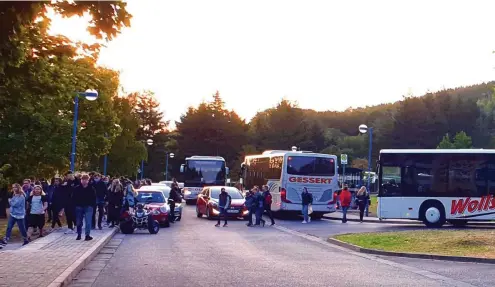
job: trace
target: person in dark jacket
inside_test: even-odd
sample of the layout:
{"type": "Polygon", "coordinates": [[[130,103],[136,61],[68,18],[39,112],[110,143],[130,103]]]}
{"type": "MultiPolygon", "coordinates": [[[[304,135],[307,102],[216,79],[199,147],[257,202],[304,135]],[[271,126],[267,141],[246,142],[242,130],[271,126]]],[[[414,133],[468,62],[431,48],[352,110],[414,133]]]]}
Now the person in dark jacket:
{"type": "Polygon", "coordinates": [[[88,174],[82,174],[81,177],[81,185],[77,186],[74,190],[73,195],[73,200],[76,212],[77,232],[77,236],[76,240],[80,240],[82,231],[83,221],[84,217],[85,231],[85,240],[88,241],[94,239],[90,236],[93,210],[94,203],[96,202],[96,192],[95,188],[91,185],[89,183],[90,178],[88,174]]]}
{"type": "Polygon", "coordinates": [[[65,174],[65,178],[62,186],[63,192],[61,192],[61,196],[60,200],[63,204],[63,211],[66,217],[66,221],[68,225],[68,229],[64,234],[74,234],[74,226],[76,225],[76,221],[75,208],[73,202],[73,197],[72,199],[74,188],[77,186],[75,180],[74,174],[70,171],[65,174]]]}
{"type": "Polygon", "coordinates": [[[306,187],[304,187],[301,195],[302,203],[302,213],[304,217],[304,219],[302,223],[305,223],[303,224],[310,222],[309,213],[309,205],[312,204],[313,200],[312,194],[310,193],[306,187]]]}
{"type": "Polygon", "coordinates": [[[256,219],[255,226],[260,226],[261,223],[264,228],[266,222],[265,221],[262,217],[262,216],[264,209],[264,197],[262,192],[257,188],[256,188],[254,196],[254,204],[256,219]]]}
{"type": "Polygon", "coordinates": [[[364,213],[365,209],[368,204],[370,200],[369,194],[368,194],[365,186],[362,186],[357,193],[356,198],[356,203],[359,209],[360,219],[361,224],[363,221],[364,213]]]}
{"type": "Polygon", "coordinates": [[[62,200],[64,191],[61,185],[61,179],[59,178],[54,178],[52,186],[50,186],[50,191],[48,195],[49,199],[49,212],[51,212],[52,216],[51,215],[52,220],[51,223],[52,229],[56,227],[55,226],[57,223],[59,227],[62,227],[62,224],[60,220],[60,214],[59,214],[64,207],[64,203],[62,200]]]}
{"type": "Polygon", "coordinates": [[[267,185],[263,185],[263,195],[264,205],[264,209],[269,217],[271,221],[271,225],[275,225],[275,223],[271,209],[272,200],[272,196],[270,192],[269,188],[267,185]]]}
{"type": "Polygon", "coordinates": [[[175,204],[176,202],[180,203],[182,200],[180,193],[179,188],[177,183],[172,183],[171,188],[169,195],[168,202],[170,209],[169,221],[172,223],[176,222],[175,221],[175,204]]]}
{"type": "Polygon", "coordinates": [[[107,222],[109,223],[109,227],[112,228],[119,224],[120,211],[122,210],[122,207],[124,195],[124,190],[122,185],[118,179],[114,179],[110,187],[107,195],[108,205],[108,215],[107,222]]]}
{"type": "Polygon", "coordinates": [[[249,227],[253,225],[252,220],[253,213],[255,213],[256,208],[255,210],[254,198],[255,200],[254,193],[254,188],[253,190],[247,191],[245,197],[245,205],[248,210],[248,221],[247,226],[249,227]]]}
{"type": "Polygon", "coordinates": [[[220,225],[222,215],[224,218],[224,223],[223,227],[227,227],[228,226],[227,219],[227,210],[230,206],[231,202],[231,196],[226,192],[225,188],[221,187],[221,192],[219,195],[219,201],[218,205],[220,213],[218,219],[218,221],[215,227],[219,227],[220,225]]]}
{"type": "Polygon", "coordinates": [[[102,177],[99,173],[95,173],[94,176],[92,186],[95,188],[96,192],[96,208],[93,209],[92,222],[92,228],[94,229],[96,225],[96,212],[98,209],[98,220],[97,224],[99,230],[102,230],[102,222],[104,214],[104,210],[107,193],[107,185],[102,181],[102,177]]]}

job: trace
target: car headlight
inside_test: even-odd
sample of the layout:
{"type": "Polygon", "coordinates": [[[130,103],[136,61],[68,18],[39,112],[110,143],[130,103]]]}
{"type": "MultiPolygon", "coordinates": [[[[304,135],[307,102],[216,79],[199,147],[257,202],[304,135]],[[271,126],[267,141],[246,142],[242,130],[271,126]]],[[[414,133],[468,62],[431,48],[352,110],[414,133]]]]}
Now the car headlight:
{"type": "Polygon", "coordinates": [[[159,208],[159,212],[164,213],[168,213],[168,209],[165,207],[163,206],[159,208]]]}
{"type": "Polygon", "coordinates": [[[190,195],[191,193],[192,192],[187,189],[184,189],[184,195],[190,195]]]}
{"type": "Polygon", "coordinates": [[[176,207],[181,207],[181,203],[175,203],[175,207],[178,208],[176,207]]]}

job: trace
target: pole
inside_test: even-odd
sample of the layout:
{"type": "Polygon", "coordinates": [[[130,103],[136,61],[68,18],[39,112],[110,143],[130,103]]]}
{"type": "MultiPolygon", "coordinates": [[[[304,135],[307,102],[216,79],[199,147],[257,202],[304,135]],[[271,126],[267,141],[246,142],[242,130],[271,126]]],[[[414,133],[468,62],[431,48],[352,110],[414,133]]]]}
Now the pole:
{"type": "Polygon", "coordinates": [[[75,164],[76,146],[77,126],[78,114],[79,96],[78,94],[75,98],[74,111],[73,125],[72,142],[71,156],[70,169],[73,173],[75,170],[75,164]]]}
{"type": "Polygon", "coordinates": [[[141,181],[143,179],[144,173],[144,159],[142,159],[141,164],[141,181]]]}
{"type": "Polygon", "coordinates": [[[345,184],[345,166],[347,165],[343,164],[343,175],[342,188],[345,184]]]}
{"type": "MultiPolygon", "coordinates": [[[[370,193],[370,187],[371,173],[371,169],[372,151],[372,142],[373,132],[373,128],[370,127],[369,130],[369,148],[368,167],[368,172],[367,189],[369,195],[370,193]]],[[[366,216],[370,215],[369,214],[368,209],[368,201],[366,204],[366,216]]]]}
{"type": "Polygon", "coordinates": [[[166,162],[166,169],[165,173],[166,177],[165,180],[168,181],[168,165],[169,153],[167,153],[166,162]]]}
{"type": "MultiPolygon", "coordinates": [[[[107,166],[108,156],[108,152],[106,155],[105,153],[104,160],[103,175],[106,176],[107,174],[107,166]]],[[[107,138],[107,133],[105,133],[105,138],[107,138]]]]}

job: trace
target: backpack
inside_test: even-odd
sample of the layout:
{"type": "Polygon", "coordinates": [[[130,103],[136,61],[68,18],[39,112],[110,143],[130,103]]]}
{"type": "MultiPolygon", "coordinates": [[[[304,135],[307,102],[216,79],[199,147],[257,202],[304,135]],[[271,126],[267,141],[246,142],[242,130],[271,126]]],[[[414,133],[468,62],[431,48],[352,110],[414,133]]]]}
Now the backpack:
{"type": "Polygon", "coordinates": [[[271,205],[272,203],[272,195],[269,193],[265,193],[264,202],[265,205],[271,205]]]}

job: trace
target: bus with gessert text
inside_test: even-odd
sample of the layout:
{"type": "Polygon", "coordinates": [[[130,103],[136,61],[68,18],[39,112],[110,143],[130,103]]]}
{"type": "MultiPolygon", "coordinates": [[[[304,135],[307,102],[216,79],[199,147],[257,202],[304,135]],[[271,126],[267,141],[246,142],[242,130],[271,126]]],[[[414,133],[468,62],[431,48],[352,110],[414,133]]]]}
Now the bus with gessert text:
{"type": "Polygon", "coordinates": [[[226,165],[224,157],[214,156],[192,156],[185,159],[185,164],[181,165],[180,170],[184,177],[184,182],[183,195],[187,204],[195,204],[199,193],[202,191],[204,186],[224,186],[226,185],[229,173],[229,169],[226,165]]]}
{"type": "Polygon", "coordinates": [[[272,196],[272,211],[280,213],[283,212],[288,212],[301,213],[301,194],[305,186],[313,196],[313,209],[312,218],[320,218],[326,213],[335,212],[335,206],[334,194],[339,188],[337,165],[337,156],[310,152],[294,151],[273,150],[271,151],[266,151],[259,155],[246,156],[241,168],[241,181],[246,189],[250,189],[254,186],[268,185],[272,196]]]}
{"type": "Polygon", "coordinates": [[[377,165],[378,177],[378,201],[377,214],[380,219],[404,219],[419,220],[429,227],[441,227],[447,222],[457,226],[463,226],[469,221],[483,221],[495,219],[495,150],[471,149],[405,149],[403,150],[381,150],[377,165]]]}

